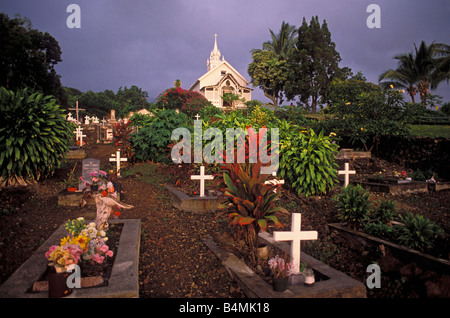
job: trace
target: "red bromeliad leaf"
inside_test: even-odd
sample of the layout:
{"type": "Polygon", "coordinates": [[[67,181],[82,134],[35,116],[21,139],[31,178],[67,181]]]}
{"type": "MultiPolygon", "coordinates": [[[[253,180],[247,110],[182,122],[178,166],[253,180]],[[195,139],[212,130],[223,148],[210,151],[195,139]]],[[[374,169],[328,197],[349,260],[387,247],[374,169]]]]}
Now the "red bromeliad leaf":
{"type": "Polygon", "coordinates": [[[246,225],[251,224],[254,220],[255,222],[255,218],[249,217],[240,217],[239,220],[239,225],[246,225]]]}
{"type": "Polygon", "coordinates": [[[261,229],[261,230],[265,232],[267,228],[267,224],[268,225],[266,220],[264,219],[258,219],[258,221],[257,221],[259,226],[261,229]]]}

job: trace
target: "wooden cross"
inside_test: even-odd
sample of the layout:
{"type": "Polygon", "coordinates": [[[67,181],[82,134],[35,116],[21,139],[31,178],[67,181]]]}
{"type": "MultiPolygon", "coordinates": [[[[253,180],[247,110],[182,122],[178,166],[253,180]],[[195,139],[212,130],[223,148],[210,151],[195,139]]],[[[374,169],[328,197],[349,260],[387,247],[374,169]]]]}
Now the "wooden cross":
{"type": "Polygon", "coordinates": [[[83,111],[86,109],[82,109],[78,108],[78,101],[76,101],[76,107],[74,108],[68,108],[68,110],[75,110],[76,112],[76,116],[78,124],[79,122],[79,116],[78,111],[84,110],[83,111]]]}
{"type": "Polygon", "coordinates": [[[277,231],[273,233],[273,239],[276,241],[291,241],[291,255],[294,265],[293,274],[300,274],[300,264],[301,244],[300,244],[302,240],[316,240],[318,237],[318,231],[301,231],[301,213],[292,213],[292,218],[291,231],[277,231]]]}
{"type": "Polygon", "coordinates": [[[206,167],[202,166],[200,168],[200,175],[195,175],[191,176],[191,179],[194,180],[200,180],[200,197],[204,197],[205,195],[205,180],[212,180],[215,178],[211,175],[205,175],[205,168],[206,167]]]}
{"type": "Polygon", "coordinates": [[[356,171],[352,170],[349,170],[349,163],[346,162],[345,165],[345,170],[339,170],[338,172],[340,175],[343,174],[345,175],[344,187],[347,187],[349,183],[349,175],[352,174],[356,174],[356,171]]]}
{"type": "Polygon", "coordinates": [[[119,178],[120,174],[120,162],[123,161],[127,161],[127,158],[121,158],[120,156],[120,152],[121,151],[117,150],[115,157],[114,159],[114,153],[113,156],[112,154],[113,158],[109,158],[109,161],[114,162],[116,162],[116,167],[117,175],[119,178]]]}

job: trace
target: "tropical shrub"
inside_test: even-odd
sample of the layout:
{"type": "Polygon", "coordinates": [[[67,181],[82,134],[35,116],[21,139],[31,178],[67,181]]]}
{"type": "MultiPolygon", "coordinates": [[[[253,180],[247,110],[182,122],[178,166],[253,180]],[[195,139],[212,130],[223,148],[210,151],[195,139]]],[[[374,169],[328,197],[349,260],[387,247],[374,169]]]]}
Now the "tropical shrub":
{"type": "MultiPolygon", "coordinates": [[[[223,180],[226,186],[225,188],[221,189],[224,193],[232,207],[231,211],[228,209],[224,212],[228,214],[228,219],[231,220],[230,224],[236,226],[238,234],[242,236],[250,249],[252,257],[254,261],[257,244],[257,237],[260,230],[265,231],[269,225],[282,226],[277,217],[280,214],[288,214],[287,210],[281,207],[275,206],[275,201],[280,195],[280,191],[276,192],[273,190],[280,185],[268,184],[264,184],[269,175],[261,174],[261,162],[253,164],[242,163],[224,164],[223,180]]],[[[228,208],[228,204],[221,207],[228,208]]]]}
{"type": "Polygon", "coordinates": [[[332,143],[331,137],[323,135],[323,131],[317,134],[311,129],[308,131],[301,131],[296,127],[284,122],[280,127],[280,175],[291,188],[299,194],[304,194],[305,196],[318,195],[328,192],[334,185],[337,181],[336,171],[338,166],[335,161],[338,145],[332,143]]]}
{"type": "Polygon", "coordinates": [[[175,110],[177,109],[185,113],[191,117],[196,115],[202,108],[212,104],[202,95],[198,92],[187,90],[185,90],[180,87],[174,87],[166,90],[159,98],[157,102],[158,108],[170,109],[175,110]]]}
{"type": "Polygon", "coordinates": [[[131,135],[131,145],[135,151],[136,159],[142,161],[148,160],[156,162],[171,163],[169,144],[173,143],[171,136],[173,129],[184,127],[189,127],[187,114],[182,113],[178,113],[174,110],[161,110],[155,113],[156,118],[148,125],[144,127],[137,132],[131,135]]]}
{"type": "Polygon", "coordinates": [[[44,96],[39,93],[31,93],[26,89],[15,92],[1,87],[0,92],[0,185],[25,185],[29,182],[35,181],[52,174],[56,168],[59,168],[69,147],[70,140],[73,136],[74,126],[65,120],[65,113],[59,106],[53,96],[44,96]]]}
{"type": "Polygon", "coordinates": [[[358,227],[362,226],[364,221],[368,220],[369,212],[370,214],[371,205],[369,201],[369,193],[364,190],[361,185],[349,185],[343,189],[342,187],[342,192],[333,197],[332,200],[336,202],[336,206],[338,213],[339,218],[347,222],[349,226],[354,227],[358,227]]]}
{"type": "Polygon", "coordinates": [[[385,200],[381,201],[374,211],[372,211],[372,216],[378,220],[379,222],[387,224],[393,220],[395,215],[396,201],[385,200]]]}
{"type": "Polygon", "coordinates": [[[388,224],[378,221],[380,222],[374,222],[368,223],[364,225],[364,232],[365,232],[376,237],[390,239],[395,239],[398,235],[398,231],[399,231],[397,227],[386,225],[388,224]]]}
{"type": "Polygon", "coordinates": [[[360,143],[364,146],[366,151],[371,151],[379,142],[382,135],[407,135],[408,131],[405,122],[408,118],[403,98],[397,90],[385,89],[373,84],[354,80],[349,80],[345,81],[335,80],[328,94],[330,111],[334,114],[335,118],[326,125],[340,135],[349,137],[352,143],[360,143]]]}
{"type": "Polygon", "coordinates": [[[435,240],[444,233],[442,229],[436,224],[429,219],[417,214],[408,213],[406,216],[400,216],[400,221],[406,225],[400,228],[400,234],[398,237],[400,243],[408,247],[422,251],[433,248],[435,240]]]}

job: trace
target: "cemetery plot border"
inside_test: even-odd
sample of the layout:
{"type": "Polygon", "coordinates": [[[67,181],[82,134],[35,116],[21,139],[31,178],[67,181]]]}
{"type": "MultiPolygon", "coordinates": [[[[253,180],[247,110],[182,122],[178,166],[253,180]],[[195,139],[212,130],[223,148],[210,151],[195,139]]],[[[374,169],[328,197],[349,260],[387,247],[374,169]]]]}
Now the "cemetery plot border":
{"type": "MultiPolygon", "coordinates": [[[[240,285],[247,297],[252,298],[366,298],[366,287],[360,282],[336,270],[306,254],[301,251],[301,259],[316,271],[329,278],[316,282],[311,288],[303,285],[290,285],[285,292],[275,292],[270,284],[266,282],[233,253],[217,245],[210,236],[205,241],[205,243],[221,261],[231,275],[240,285]]],[[[273,245],[281,249],[287,253],[291,253],[289,244],[282,242],[275,242],[268,233],[264,232],[259,234],[259,238],[266,243],[273,245]]]]}
{"type": "MultiPolygon", "coordinates": [[[[110,220],[110,224],[123,224],[122,232],[120,238],[119,245],[109,280],[108,281],[108,286],[74,289],[72,294],[66,298],[139,298],[139,277],[138,273],[140,241],[140,219],[120,219],[118,220],[110,220]]],[[[48,293],[29,293],[27,292],[34,282],[38,280],[46,270],[48,262],[44,255],[51,245],[58,244],[60,239],[68,232],[62,224],[47,241],[43,243],[35,253],[23,264],[17,269],[5,283],[0,286],[0,298],[44,298],[48,297],[48,293]]]]}
{"type": "Polygon", "coordinates": [[[347,228],[344,223],[331,223],[327,225],[332,229],[335,230],[339,233],[347,233],[357,237],[357,238],[365,240],[378,245],[382,244],[386,247],[391,249],[397,256],[406,260],[407,261],[411,261],[433,270],[437,270],[444,273],[450,274],[450,260],[443,259],[427,254],[421,252],[404,246],[399,245],[383,239],[375,237],[371,235],[358,231],[347,228]]]}

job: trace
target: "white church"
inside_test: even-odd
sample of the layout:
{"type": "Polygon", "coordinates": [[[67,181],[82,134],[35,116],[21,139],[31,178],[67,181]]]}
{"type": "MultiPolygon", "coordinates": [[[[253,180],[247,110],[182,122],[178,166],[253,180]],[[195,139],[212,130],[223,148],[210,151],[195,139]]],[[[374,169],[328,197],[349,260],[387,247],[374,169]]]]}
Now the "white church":
{"type": "Polygon", "coordinates": [[[200,92],[203,96],[215,106],[220,108],[233,106],[239,109],[247,106],[241,101],[237,101],[232,105],[227,104],[221,97],[225,93],[231,93],[239,96],[247,101],[251,101],[251,93],[252,89],[248,87],[249,83],[240,73],[225,60],[217,46],[217,34],[214,34],[214,47],[210,54],[210,57],[207,61],[207,71],[204,75],[197,79],[195,83],[191,86],[189,90],[200,92]]]}

